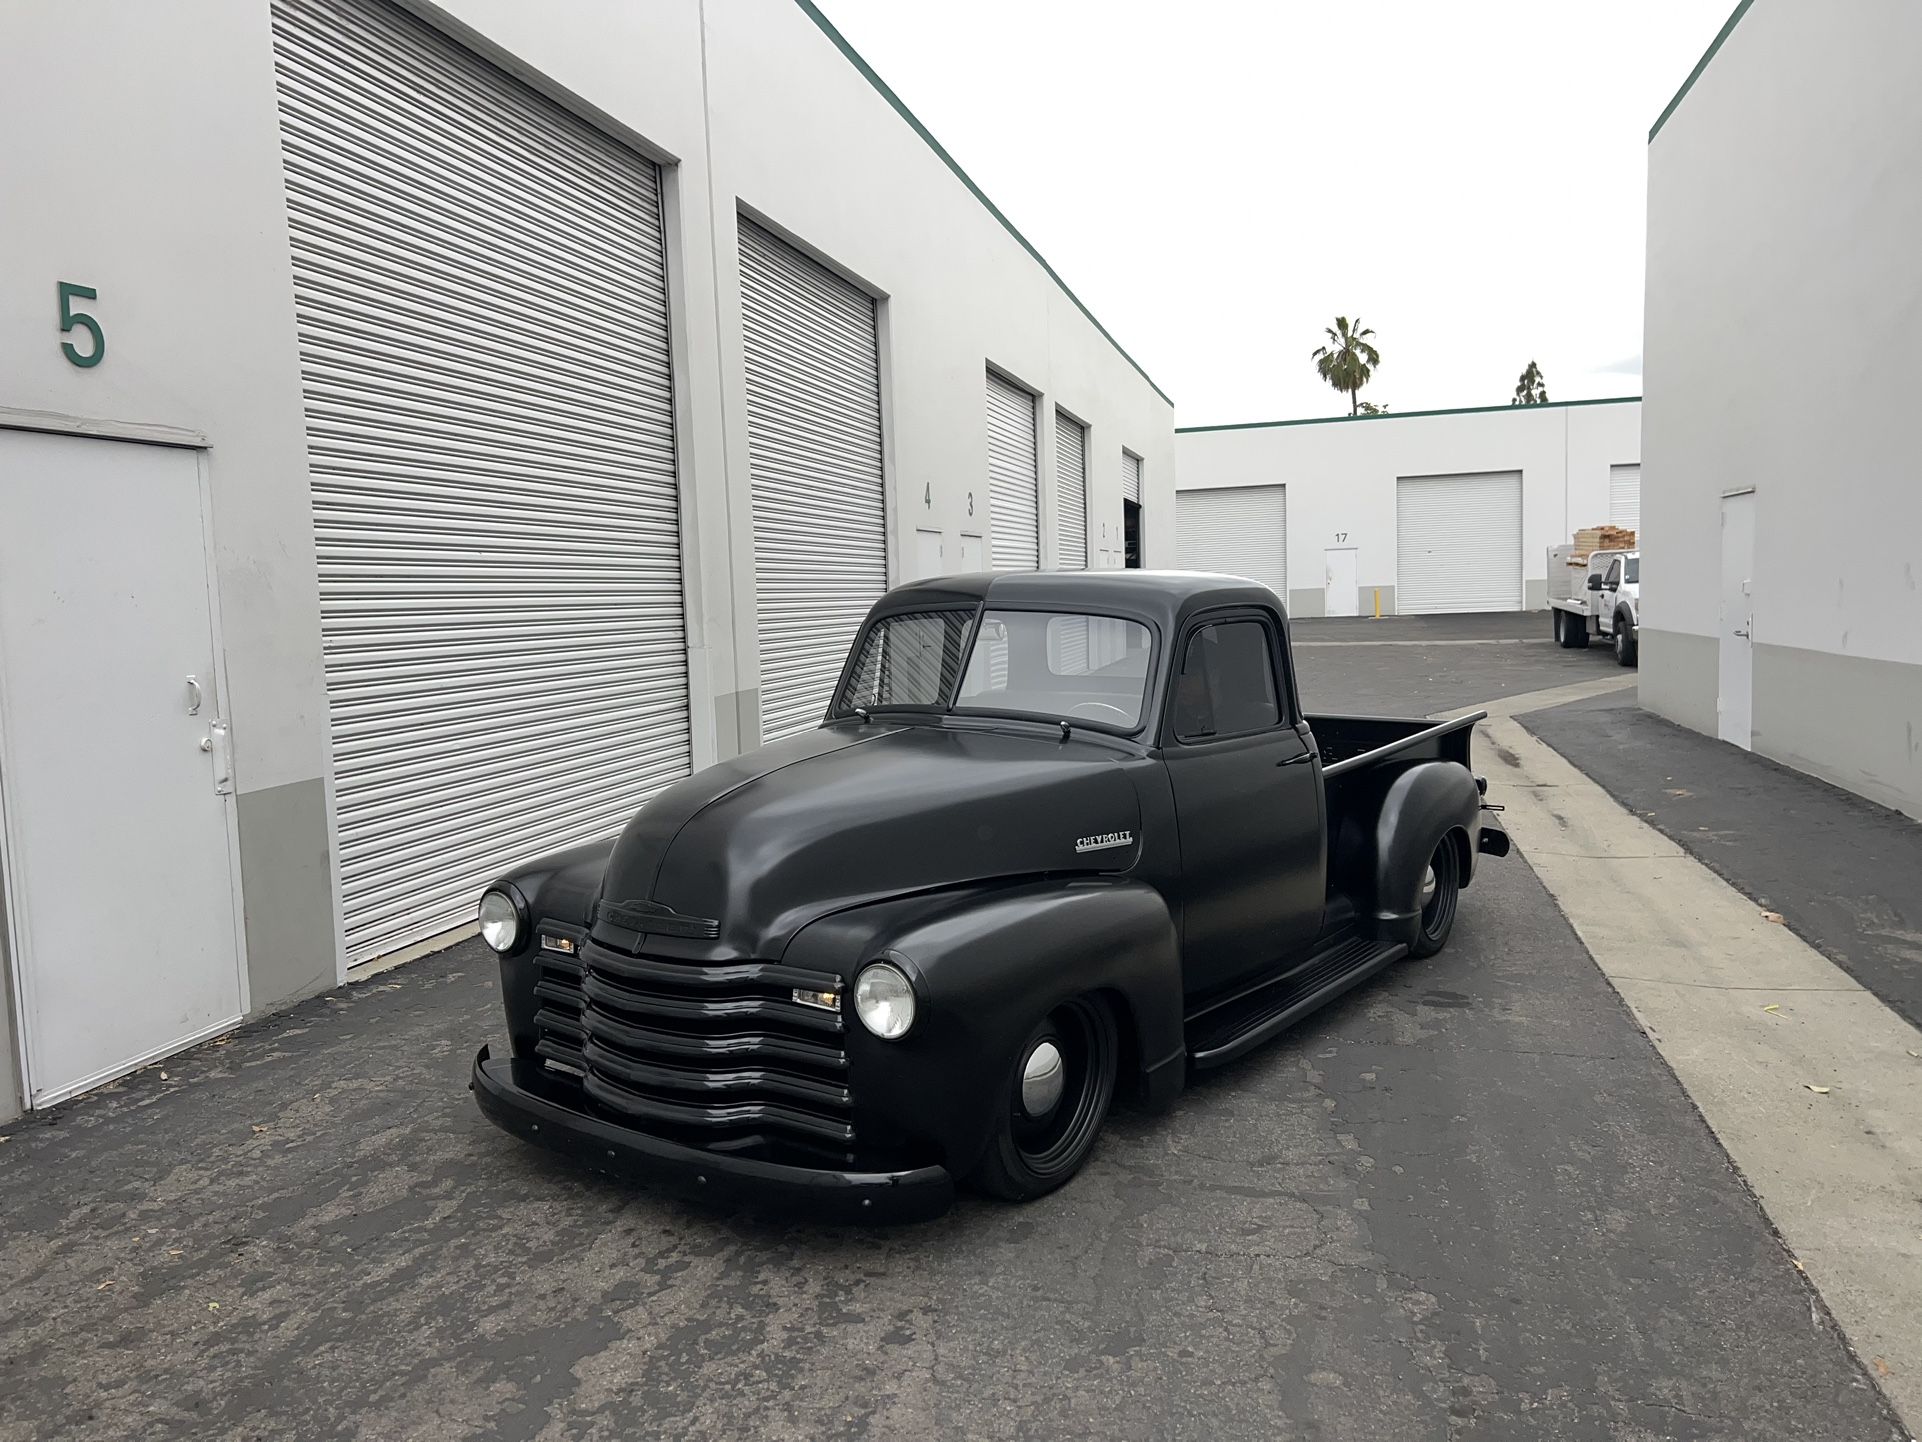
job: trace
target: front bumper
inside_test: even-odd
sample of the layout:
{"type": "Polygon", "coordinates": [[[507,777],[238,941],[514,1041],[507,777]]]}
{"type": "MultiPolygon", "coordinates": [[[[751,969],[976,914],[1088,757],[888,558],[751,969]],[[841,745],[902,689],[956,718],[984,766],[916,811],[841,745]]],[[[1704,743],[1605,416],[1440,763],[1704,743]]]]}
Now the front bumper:
{"type": "Polygon", "coordinates": [[[716,1153],[654,1137],[565,1106],[519,1084],[510,1059],[492,1059],[484,1046],[474,1061],[471,1086],[482,1113],[511,1134],[601,1170],[646,1181],[678,1195],[824,1221],[882,1223],[925,1220],[944,1212],[952,1203],[955,1183],[946,1169],[935,1165],[899,1171],[862,1172],[816,1169],[716,1153]]]}

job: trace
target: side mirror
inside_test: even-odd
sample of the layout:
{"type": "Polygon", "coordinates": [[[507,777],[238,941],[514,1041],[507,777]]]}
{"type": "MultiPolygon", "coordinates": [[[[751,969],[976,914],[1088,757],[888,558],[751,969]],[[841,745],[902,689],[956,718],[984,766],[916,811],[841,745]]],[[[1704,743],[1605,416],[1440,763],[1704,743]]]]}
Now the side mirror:
{"type": "Polygon", "coordinates": [[[1598,574],[1592,574],[1587,577],[1586,589],[1593,592],[1597,592],[1601,590],[1603,586],[1602,577],[1598,574]]]}

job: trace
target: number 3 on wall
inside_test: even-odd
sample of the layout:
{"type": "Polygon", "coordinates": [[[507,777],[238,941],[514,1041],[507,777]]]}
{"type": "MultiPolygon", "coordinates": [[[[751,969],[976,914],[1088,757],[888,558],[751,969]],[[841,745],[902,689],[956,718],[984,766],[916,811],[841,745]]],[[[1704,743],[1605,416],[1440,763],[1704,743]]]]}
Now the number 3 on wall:
{"type": "Polygon", "coordinates": [[[100,363],[106,351],[104,333],[98,321],[89,313],[72,310],[72,301],[77,298],[87,300],[98,299],[95,288],[60,281],[58,288],[60,330],[62,334],[72,333],[77,327],[90,334],[92,345],[86,353],[79,351],[71,341],[62,341],[61,348],[68,361],[77,367],[90,368],[100,363]]]}

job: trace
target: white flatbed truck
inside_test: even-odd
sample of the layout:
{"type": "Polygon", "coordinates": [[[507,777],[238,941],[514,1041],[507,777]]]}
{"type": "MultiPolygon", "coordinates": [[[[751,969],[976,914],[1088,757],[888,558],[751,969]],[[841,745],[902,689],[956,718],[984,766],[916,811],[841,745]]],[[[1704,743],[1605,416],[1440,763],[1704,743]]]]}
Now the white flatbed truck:
{"type": "Polygon", "coordinates": [[[1612,645],[1618,665],[1626,667],[1637,665],[1639,616],[1639,550],[1593,550],[1585,555],[1570,544],[1551,548],[1548,557],[1548,598],[1556,641],[1565,648],[1586,648],[1594,637],[1604,638],[1612,645]]]}

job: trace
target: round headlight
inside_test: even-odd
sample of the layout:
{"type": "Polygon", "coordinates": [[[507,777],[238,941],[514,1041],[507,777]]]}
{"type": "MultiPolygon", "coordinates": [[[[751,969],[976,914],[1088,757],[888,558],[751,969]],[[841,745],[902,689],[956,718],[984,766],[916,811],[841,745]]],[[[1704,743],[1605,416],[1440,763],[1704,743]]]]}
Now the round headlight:
{"type": "Polygon", "coordinates": [[[913,988],[907,976],[898,967],[886,962],[876,962],[863,969],[857,978],[854,991],[855,1009],[863,1024],[878,1037],[890,1040],[899,1039],[909,1031],[915,1019],[916,1003],[913,988]]]}
{"type": "Polygon", "coordinates": [[[519,908],[511,897],[499,890],[489,890],[482,897],[477,911],[480,932],[487,945],[498,952],[504,953],[513,949],[521,938],[522,923],[519,908]]]}

